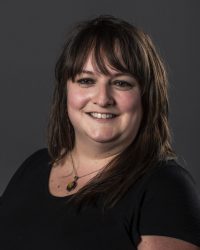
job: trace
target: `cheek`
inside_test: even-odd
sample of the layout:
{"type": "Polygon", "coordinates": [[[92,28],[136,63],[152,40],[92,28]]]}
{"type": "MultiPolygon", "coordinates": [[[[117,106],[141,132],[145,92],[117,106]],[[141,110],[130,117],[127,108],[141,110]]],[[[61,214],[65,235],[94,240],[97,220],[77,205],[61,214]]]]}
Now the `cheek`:
{"type": "Polygon", "coordinates": [[[121,111],[128,113],[130,113],[137,112],[137,111],[141,113],[142,112],[142,108],[141,99],[140,93],[136,93],[138,92],[134,93],[127,93],[127,94],[122,96],[119,98],[120,102],[120,107],[121,111]]]}
{"type": "Polygon", "coordinates": [[[68,88],[67,99],[67,105],[68,109],[80,109],[84,107],[87,102],[87,96],[86,96],[82,93],[79,91],[68,88]]]}

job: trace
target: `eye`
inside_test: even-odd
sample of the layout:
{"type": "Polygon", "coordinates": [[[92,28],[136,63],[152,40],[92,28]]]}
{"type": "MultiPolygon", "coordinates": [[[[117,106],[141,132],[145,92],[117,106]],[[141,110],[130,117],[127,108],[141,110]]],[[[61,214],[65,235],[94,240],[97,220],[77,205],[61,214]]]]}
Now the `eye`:
{"type": "Polygon", "coordinates": [[[120,80],[118,80],[114,82],[114,85],[118,88],[124,90],[128,90],[132,88],[133,88],[133,84],[130,83],[126,81],[120,80]]]}
{"type": "Polygon", "coordinates": [[[93,79],[89,78],[80,78],[82,79],[78,79],[77,81],[79,84],[80,85],[84,87],[88,87],[94,84],[95,82],[93,79]]]}

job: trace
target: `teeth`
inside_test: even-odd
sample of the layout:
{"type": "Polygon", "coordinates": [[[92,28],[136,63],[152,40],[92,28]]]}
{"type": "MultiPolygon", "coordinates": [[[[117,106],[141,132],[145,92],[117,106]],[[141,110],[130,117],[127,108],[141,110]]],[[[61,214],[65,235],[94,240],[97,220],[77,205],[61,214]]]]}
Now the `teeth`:
{"type": "Polygon", "coordinates": [[[107,119],[112,118],[116,115],[112,114],[105,114],[104,112],[104,114],[93,112],[89,114],[92,115],[90,116],[100,119],[107,119]]]}

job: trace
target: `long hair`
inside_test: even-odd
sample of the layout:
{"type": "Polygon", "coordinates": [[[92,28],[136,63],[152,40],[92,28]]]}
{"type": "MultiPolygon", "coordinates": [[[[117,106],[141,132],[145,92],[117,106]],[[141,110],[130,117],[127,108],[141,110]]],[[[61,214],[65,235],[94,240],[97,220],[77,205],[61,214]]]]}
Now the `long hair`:
{"type": "Polygon", "coordinates": [[[108,70],[106,66],[105,60],[115,69],[119,71],[131,73],[138,80],[141,90],[143,116],[140,127],[136,136],[130,145],[122,152],[118,155],[86,185],[71,197],[70,201],[81,204],[85,202],[93,201],[100,195],[104,194],[104,207],[112,207],[117,203],[134,183],[138,180],[151,168],[161,161],[165,161],[169,159],[174,159],[176,156],[171,146],[171,139],[168,118],[168,84],[165,67],[152,42],[149,36],[139,29],[125,21],[111,16],[100,16],[91,20],[79,23],[69,34],[61,54],[57,62],[55,70],[56,82],[53,98],[48,127],[48,150],[52,159],[52,163],[62,160],[73,148],[75,144],[75,136],[74,129],[69,119],[67,112],[67,90],[66,85],[68,79],[74,79],[77,74],[81,72],[88,57],[92,51],[96,64],[103,74],[107,74],[108,70]]]}

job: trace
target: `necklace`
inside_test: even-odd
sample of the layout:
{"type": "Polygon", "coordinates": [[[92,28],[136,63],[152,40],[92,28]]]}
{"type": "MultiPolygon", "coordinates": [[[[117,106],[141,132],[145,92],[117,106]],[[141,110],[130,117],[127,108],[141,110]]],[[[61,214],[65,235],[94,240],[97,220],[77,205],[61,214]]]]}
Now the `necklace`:
{"type": "Polygon", "coordinates": [[[81,178],[89,175],[100,170],[101,169],[93,171],[87,174],[80,176],[78,176],[76,168],[75,168],[73,159],[71,154],[70,154],[72,162],[72,165],[75,175],[73,178],[74,178],[74,180],[68,183],[66,189],[66,190],[70,192],[71,191],[75,189],[77,187],[78,183],[77,180],[81,178]]]}

